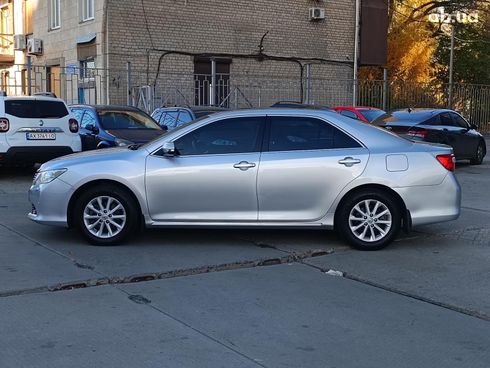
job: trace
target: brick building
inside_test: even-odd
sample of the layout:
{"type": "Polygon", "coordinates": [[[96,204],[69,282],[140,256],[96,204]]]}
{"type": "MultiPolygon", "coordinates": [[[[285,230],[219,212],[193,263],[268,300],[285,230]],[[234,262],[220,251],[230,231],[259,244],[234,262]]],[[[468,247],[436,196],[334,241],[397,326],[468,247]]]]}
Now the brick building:
{"type": "MultiPolygon", "coordinates": [[[[5,60],[1,59],[4,89],[15,73],[15,86],[27,86],[25,79],[29,76],[31,86],[36,90],[51,90],[71,102],[126,103],[129,89],[136,100],[143,87],[149,85],[153,99],[159,99],[158,103],[219,104],[240,98],[252,105],[265,105],[271,99],[304,99],[305,89],[304,77],[306,73],[317,79],[344,81],[352,80],[353,71],[355,0],[233,0],[1,0],[0,5],[13,8],[15,29],[5,28],[5,34],[15,34],[42,41],[42,50],[22,49],[16,45],[15,57],[5,60]],[[128,86],[127,62],[131,63],[130,87],[128,86]],[[310,14],[310,8],[319,8],[318,13],[310,14]],[[267,94],[267,88],[275,90],[274,96],[267,94]],[[30,57],[30,75],[25,71],[30,57]],[[312,15],[321,17],[324,10],[324,19],[313,19],[312,15]],[[213,88],[212,70],[216,70],[213,88]]],[[[21,93],[28,93],[27,88],[22,88],[21,93]]]]}

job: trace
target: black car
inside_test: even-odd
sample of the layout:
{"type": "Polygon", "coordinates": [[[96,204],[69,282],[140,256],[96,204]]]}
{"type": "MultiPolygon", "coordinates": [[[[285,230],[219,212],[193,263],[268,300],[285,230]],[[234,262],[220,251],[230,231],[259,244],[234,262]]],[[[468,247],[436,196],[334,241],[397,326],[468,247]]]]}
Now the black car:
{"type": "Polygon", "coordinates": [[[94,106],[88,105],[73,105],[70,108],[75,117],[79,121],[82,146],[82,150],[87,150],[136,144],[142,144],[154,139],[166,132],[149,116],[137,108],[125,106],[98,105],[94,106]]]}
{"type": "Polygon", "coordinates": [[[152,113],[152,117],[163,129],[171,130],[181,125],[194,120],[200,118],[222,111],[227,111],[227,109],[218,107],[208,106],[198,106],[196,107],[164,107],[158,108],[152,113]]]}
{"type": "Polygon", "coordinates": [[[435,143],[442,143],[453,147],[454,153],[458,160],[465,159],[469,159],[472,164],[481,164],[486,154],[486,146],[484,138],[477,130],[477,126],[466,121],[461,115],[454,111],[446,109],[405,109],[391,112],[381,116],[374,121],[373,124],[382,127],[411,140],[417,140],[435,143]]]}

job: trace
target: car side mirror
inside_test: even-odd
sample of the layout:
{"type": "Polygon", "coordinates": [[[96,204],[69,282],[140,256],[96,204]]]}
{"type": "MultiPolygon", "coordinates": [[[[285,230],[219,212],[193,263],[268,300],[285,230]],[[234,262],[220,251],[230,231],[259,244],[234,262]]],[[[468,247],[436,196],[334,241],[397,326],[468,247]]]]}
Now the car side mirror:
{"type": "Polygon", "coordinates": [[[165,142],[162,147],[163,155],[166,157],[174,157],[176,154],[175,144],[172,142],[165,142]]]}
{"type": "Polygon", "coordinates": [[[472,123],[470,125],[471,130],[472,129],[477,130],[478,128],[478,126],[476,124],[472,123]]]}
{"type": "Polygon", "coordinates": [[[162,125],[159,127],[161,127],[163,131],[168,131],[168,127],[166,125],[162,125]]]}

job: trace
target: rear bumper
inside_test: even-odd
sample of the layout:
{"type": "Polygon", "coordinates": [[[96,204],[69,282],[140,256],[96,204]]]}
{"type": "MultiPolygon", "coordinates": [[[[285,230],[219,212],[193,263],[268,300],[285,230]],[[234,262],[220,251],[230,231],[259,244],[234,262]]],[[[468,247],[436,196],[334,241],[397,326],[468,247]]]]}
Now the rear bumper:
{"type": "Polygon", "coordinates": [[[441,184],[430,186],[417,186],[402,188],[394,188],[404,201],[408,211],[410,212],[412,225],[415,226],[454,220],[459,217],[461,209],[461,188],[454,174],[450,172],[445,178],[441,184]]]}
{"type": "Polygon", "coordinates": [[[67,146],[43,146],[37,147],[19,146],[10,148],[5,152],[0,152],[0,164],[6,165],[25,164],[43,163],[55,158],[74,153],[71,147],[67,146]]]}

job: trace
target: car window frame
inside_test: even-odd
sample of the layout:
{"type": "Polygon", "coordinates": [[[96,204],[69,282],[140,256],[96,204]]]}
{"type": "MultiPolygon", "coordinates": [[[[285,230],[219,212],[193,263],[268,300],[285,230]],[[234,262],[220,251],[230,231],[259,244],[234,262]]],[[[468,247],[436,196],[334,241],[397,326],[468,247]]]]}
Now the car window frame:
{"type": "Polygon", "coordinates": [[[307,152],[329,151],[338,150],[351,150],[363,148],[367,147],[358,139],[344,129],[343,129],[336,124],[320,116],[304,115],[273,114],[275,115],[267,115],[266,130],[263,138],[262,147],[262,153],[266,152],[275,153],[307,152]],[[322,122],[330,125],[333,129],[337,129],[342,133],[346,135],[354,141],[359,145],[358,147],[338,148],[333,147],[333,148],[308,149],[298,150],[281,150],[283,151],[271,150],[269,149],[271,128],[271,119],[276,117],[283,117],[292,118],[290,117],[303,118],[316,119],[322,122]]]}
{"type": "MultiPolygon", "coordinates": [[[[241,116],[235,116],[225,117],[213,120],[195,127],[194,129],[187,131],[180,135],[171,139],[169,142],[174,143],[186,135],[191,134],[197,130],[203,128],[212,124],[218,123],[227,120],[235,119],[258,118],[262,119],[260,125],[258,134],[259,136],[256,143],[257,149],[256,151],[246,152],[220,153],[208,153],[196,155],[188,155],[178,154],[174,157],[189,158],[197,157],[216,156],[241,155],[253,154],[256,153],[261,154],[259,153],[263,152],[264,139],[267,121],[267,115],[245,115],[241,116]]],[[[161,146],[160,148],[154,151],[151,155],[158,155],[161,150],[161,146]]],[[[192,122],[186,123],[187,124],[193,123],[192,122]]]]}
{"type": "Polygon", "coordinates": [[[457,125],[454,126],[457,127],[458,127],[469,130],[471,129],[471,125],[469,123],[464,117],[457,113],[458,112],[451,111],[450,113],[452,121],[455,121],[457,125]],[[458,124],[454,117],[458,117],[464,121],[465,122],[465,126],[460,126],[462,125],[458,124]]]}

